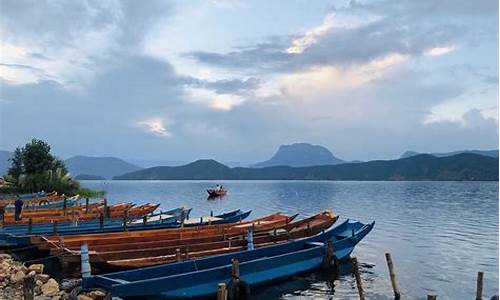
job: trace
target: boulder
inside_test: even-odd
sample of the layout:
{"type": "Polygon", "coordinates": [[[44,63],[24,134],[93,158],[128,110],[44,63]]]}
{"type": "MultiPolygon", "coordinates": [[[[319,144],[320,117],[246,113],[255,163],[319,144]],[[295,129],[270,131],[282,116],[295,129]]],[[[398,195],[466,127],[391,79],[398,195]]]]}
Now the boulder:
{"type": "Polygon", "coordinates": [[[35,277],[36,273],[35,271],[30,271],[27,275],[27,277],[35,277]]]}
{"type": "Polygon", "coordinates": [[[51,278],[41,287],[42,293],[45,296],[51,296],[49,297],[55,296],[59,294],[59,285],[55,280],[51,278]]]}
{"type": "Polygon", "coordinates": [[[42,264],[33,264],[28,267],[29,272],[30,271],[34,271],[38,274],[42,274],[44,269],[44,265],[42,264]]]}
{"type": "Polygon", "coordinates": [[[43,283],[46,283],[50,278],[50,276],[46,274],[38,274],[36,275],[35,276],[35,280],[39,280],[43,283]]]}
{"type": "Polygon", "coordinates": [[[94,290],[88,293],[88,294],[92,299],[97,300],[101,300],[105,298],[106,294],[103,292],[99,290],[94,290]]]}
{"type": "Polygon", "coordinates": [[[78,295],[77,300],[92,300],[94,299],[86,295],[82,294],[80,295],[78,295]]]}
{"type": "Polygon", "coordinates": [[[20,270],[15,273],[12,274],[10,278],[11,282],[15,283],[23,281],[25,277],[25,273],[22,271],[20,270]]]}
{"type": "Polygon", "coordinates": [[[35,282],[36,286],[42,286],[44,283],[40,280],[36,280],[35,282]]]}

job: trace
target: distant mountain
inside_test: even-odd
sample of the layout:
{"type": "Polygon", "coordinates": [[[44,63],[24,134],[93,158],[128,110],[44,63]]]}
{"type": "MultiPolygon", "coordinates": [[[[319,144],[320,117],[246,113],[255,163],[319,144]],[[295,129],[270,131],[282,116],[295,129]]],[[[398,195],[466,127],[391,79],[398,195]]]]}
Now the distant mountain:
{"type": "Polygon", "coordinates": [[[99,157],[79,156],[75,156],[65,160],[65,164],[68,170],[73,176],[77,176],[81,174],[104,177],[102,178],[110,179],[116,176],[135,171],[140,170],[141,168],[118,158],[112,157],[99,157]]]}
{"type": "Polygon", "coordinates": [[[105,178],[100,176],[94,175],[82,174],[78,174],[80,175],[75,176],[75,179],[80,180],[105,180],[105,178]]]}
{"type": "Polygon", "coordinates": [[[12,157],[13,153],[14,152],[0,150],[0,176],[2,176],[6,174],[11,164],[12,163],[8,160],[12,157]]]}
{"type": "Polygon", "coordinates": [[[345,162],[337,158],[326,148],[322,146],[309,144],[310,143],[296,143],[289,145],[281,145],[278,150],[273,156],[272,158],[266,161],[258,163],[252,166],[257,168],[276,166],[285,166],[298,167],[324,165],[335,165],[345,162]]]}
{"type": "MultiPolygon", "coordinates": [[[[451,156],[463,153],[471,153],[481,155],[498,158],[499,156],[499,151],[498,149],[496,150],[462,150],[444,153],[431,153],[429,154],[438,157],[444,157],[451,156]]],[[[407,151],[402,154],[400,158],[406,158],[418,155],[424,153],[420,153],[413,151],[407,151]]]]}
{"type": "Polygon", "coordinates": [[[189,164],[182,166],[167,167],[165,166],[156,167],[145,169],[114,177],[114,179],[122,179],[139,180],[143,179],[156,180],[178,180],[189,179],[194,180],[198,179],[200,180],[207,179],[205,180],[216,179],[233,179],[236,175],[232,169],[214,160],[208,159],[199,160],[189,164]]]}
{"type": "Polygon", "coordinates": [[[487,181],[498,181],[498,158],[470,153],[463,153],[452,156],[440,157],[424,154],[396,160],[383,160],[355,163],[302,167],[279,166],[262,168],[230,168],[213,160],[201,160],[184,166],[172,167],[157,167],[145,169],[115,177],[118,180],[134,179],[139,180],[175,180],[179,179],[206,180],[228,179],[239,180],[443,180],[462,181],[466,180],[487,181]]]}

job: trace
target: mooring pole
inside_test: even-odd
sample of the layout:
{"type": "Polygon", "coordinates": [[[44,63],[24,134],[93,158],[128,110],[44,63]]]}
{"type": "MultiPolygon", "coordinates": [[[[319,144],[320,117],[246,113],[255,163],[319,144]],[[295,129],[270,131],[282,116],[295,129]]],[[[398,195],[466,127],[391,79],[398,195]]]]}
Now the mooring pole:
{"type": "Polygon", "coordinates": [[[109,218],[109,212],[107,202],[107,198],[104,198],[104,213],[106,218],[109,218]]]}
{"type": "Polygon", "coordinates": [[[356,257],[354,257],[351,259],[353,270],[353,272],[355,276],[359,297],[360,300],[365,300],[364,291],[362,286],[361,275],[360,277],[358,262],[356,257]]]}
{"type": "Polygon", "coordinates": [[[240,277],[239,260],[235,258],[234,258],[231,260],[232,264],[232,279],[234,287],[234,292],[233,299],[238,299],[240,293],[239,288],[240,277]]]}
{"type": "Polygon", "coordinates": [[[31,234],[32,234],[32,228],[33,226],[32,219],[33,218],[29,217],[28,222],[28,233],[31,234]]]}
{"type": "Polygon", "coordinates": [[[86,213],[88,213],[89,207],[89,198],[87,197],[85,201],[85,207],[86,213]]]}
{"type": "Polygon", "coordinates": [[[53,231],[54,235],[57,235],[57,224],[58,226],[57,221],[53,221],[53,231]]]}
{"type": "Polygon", "coordinates": [[[80,249],[81,255],[81,270],[82,278],[87,278],[91,276],[91,269],[89,255],[89,251],[87,243],[82,244],[80,249]]]}
{"type": "Polygon", "coordinates": [[[99,217],[99,221],[100,229],[103,229],[104,225],[104,217],[103,213],[100,213],[99,217]]]}
{"type": "Polygon", "coordinates": [[[224,283],[220,283],[218,284],[217,293],[217,300],[227,300],[227,293],[226,284],[224,283]]]}
{"type": "Polygon", "coordinates": [[[129,230],[127,228],[128,211],[126,210],[124,211],[123,220],[123,225],[124,231],[125,231],[129,230]]]}
{"type": "Polygon", "coordinates": [[[250,229],[247,234],[247,239],[246,237],[247,243],[247,250],[254,250],[254,246],[253,231],[254,230],[250,229]]]}
{"type": "Polygon", "coordinates": [[[389,272],[391,283],[393,290],[395,299],[398,300],[400,299],[401,295],[397,284],[396,277],[394,269],[394,267],[391,255],[390,253],[385,253],[385,255],[389,272]]]}
{"type": "Polygon", "coordinates": [[[483,288],[483,279],[484,273],[482,272],[478,272],[477,277],[477,283],[476,296],[476,300],[482,300],[483,288]]]}
{"type": "Polygon", "coordinates": [[[178,247],[176,250],[176,261],[179,262],[181,261],[181,251],[178,247]]]}
{"type": "Polygon", "coordinates": [[[437,296],[435,295],[427,295],[427,300],[436,300],[437,298],[437,296]]]}
{"type": "Polygon", "coordinates": [[[64,216],[67,216],[67,198],[64,198],[63,203],[63,208],[64,216]]]}

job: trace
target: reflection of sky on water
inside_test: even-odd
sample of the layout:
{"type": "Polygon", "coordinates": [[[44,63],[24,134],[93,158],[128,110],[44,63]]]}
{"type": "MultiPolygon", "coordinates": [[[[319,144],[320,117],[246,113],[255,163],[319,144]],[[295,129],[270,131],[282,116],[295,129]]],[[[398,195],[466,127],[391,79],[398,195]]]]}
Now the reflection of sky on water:
{"type": "MultiPolygon", "coordinates": [[[[440,299],[450,299],[473,298],[475,294],[476,271],[485,271],[485,296],[490,297],[498,292],[498,182],[347,182],[261,181],[109,181],[104,184],[99,181],[88,181],[83,183],[87,187],[107,190],[109,201],[161,202],[164,209],[185,205],[193,208],[192,216],[207,215],[212,210],[216,213],[237,208],[253,210],[252,217],[280,211],[290,214],[299,213],[303,216],[313,214],[325,208],[331,209],[342,218],[347,217],[364,221],[376,220],[375,229],[358,245],[354,253],[361,263],[365,288],[369,299],[389,299],[392,295],[384,254],[391,251],[403,295],[408,299],[423,299],[428,294],[438,294],[440,299]],[[220,182],[230,191],[224,198],[207,201],[206,189],[220,182]]],[[[345,275],[334,281],[334,290],[322,274],[311,274],[286,283],[280,284],[255,292],[255,297],[273,299],[279,296],[288,299],[307,299],[318,298],[349,299],[356,296],[355,284],[351,275],[345,275]]]]}

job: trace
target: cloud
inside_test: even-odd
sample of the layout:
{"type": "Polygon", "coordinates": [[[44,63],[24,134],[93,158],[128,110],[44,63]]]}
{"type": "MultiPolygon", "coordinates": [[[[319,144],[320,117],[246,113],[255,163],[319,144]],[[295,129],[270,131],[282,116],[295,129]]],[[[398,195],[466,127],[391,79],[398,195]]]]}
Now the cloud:
{"type": "Polygon", "coordinates": [[[165,138],[166,137],[170,137],[172,134],[167,129],[162,118],[154,118],[146,120],[137,123],[148,131],[157,136],[165,138]]]}
{"type": "Polygon", "coordinates": [[[453,51],[455,50],[455,47],[451,46],[449,47],[435,47],[425,52],[426,55],[435,56],[443,55],[453,51]]]}

